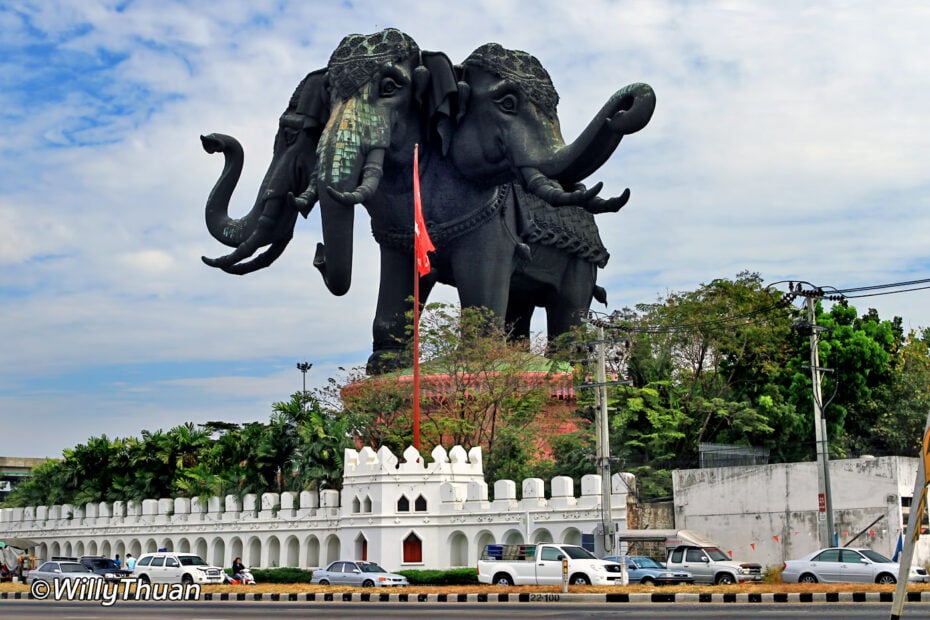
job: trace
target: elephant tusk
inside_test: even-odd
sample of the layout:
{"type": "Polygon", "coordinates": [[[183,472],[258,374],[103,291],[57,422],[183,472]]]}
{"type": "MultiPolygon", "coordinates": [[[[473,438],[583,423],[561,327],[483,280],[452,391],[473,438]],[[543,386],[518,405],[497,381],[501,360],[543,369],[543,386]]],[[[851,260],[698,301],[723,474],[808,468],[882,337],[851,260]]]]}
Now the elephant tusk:
{"type": "Polygon", "coordinates": [[[331,186],[326,186],[327,194],[342,205],[351,206],[366,202],[374,195],[377,190],[383,175],[383,165],[385,153],[385,148],[375,148],[370,151],[365,163],[362,168],[362,181],[354,191],[342,192],[331,186]]]}
{"type": "Polygon", "coordinates": [[[298,212],[306,219],[318,200],[318,195],[315,185],[311,184],[300,196],[295,197],[291,191],[287,196],[287,204],[289,208],[298,212]]]}
{"type": "Polygon", "coordinates": [[[235,275],[245,275],[266,267],[273,263],[284,251],[293,237],[292,237],[272,243],[267,250],[250,261],[237,263],[232,265],[220,268],[227,273],[235,275]]]}
{"type": "Polygon", "coordinates": [[[521,168],[527,190],[531,193],[544,200],[554,206],[584,206],[594,200],[604,185],[600,182],[588,189],[580,184],[576,184],[571,192],[565,191],[559,183],[546,176],[537,169],[529,167],[521,168]]]}
{"type": "Polygon", "coordinates": [[[596,197],[582,206],[585,210],[593,214],[613,212],[617,212],[628,202],[630,195],[630,191],[627,187],[620,196],[605,199],[596,197]]]}
{"type": "Polygon", "coordinates": [[[206,265],[218,268],[233,274],[242,275],[270,265],[280,254],[293,236],[293,229],[296,222],[297,211],[293,210],[286,214],[280,222],[277,221],[279,201],[270,201],[266,206],[265,210],[259,218],[256,227],[246,240],[239,244],[234,251],[227,255],[216,258],[209,258],[202,255],[202,260],[206,265]],[[272,243],[272,247],[254,260],[237,267],[239,262],[253,255],[258,248],[272,243]],[[283,241],[283,245],[276,255],[272,248],[276,249],[283,241]]]}

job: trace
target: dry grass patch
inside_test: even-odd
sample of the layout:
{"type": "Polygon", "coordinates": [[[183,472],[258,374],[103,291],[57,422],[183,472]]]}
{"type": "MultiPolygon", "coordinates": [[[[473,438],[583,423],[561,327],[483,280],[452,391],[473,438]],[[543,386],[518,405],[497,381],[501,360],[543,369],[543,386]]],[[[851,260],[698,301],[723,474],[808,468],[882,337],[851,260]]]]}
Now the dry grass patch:
{"type": "MultiPolygon", "coordinates": [[[[481,585],[439,586],[413,586],[402,588],[355,588],[344,586],[322,586],[305,583],[290,584],[258,584],[253,586],[231,585],[224,586],[216,585],[203,586],[201,592],[217,594],[222,593],[234,594],[243,593],[283,594],[371,592],[445,594],[496,593],[561,593],[561,586],[514,586],[510,587],[481,585]]],[[[762,583],[727,586],[647,586],[638,584],[626,586],[569,586],[569,593],[589,594],[622,592],[629,593],[753,593],[814,593],[837,592],[893,592],[895,587],[891,585],[863,584],[804,584],[762,583]]],[[[29,587],[23,584],[2,583],[0,587],[0,592],[29,592],[29,587]]],[[[909,584],[908,592],[930,592],[930,584],[909,584]]]]}

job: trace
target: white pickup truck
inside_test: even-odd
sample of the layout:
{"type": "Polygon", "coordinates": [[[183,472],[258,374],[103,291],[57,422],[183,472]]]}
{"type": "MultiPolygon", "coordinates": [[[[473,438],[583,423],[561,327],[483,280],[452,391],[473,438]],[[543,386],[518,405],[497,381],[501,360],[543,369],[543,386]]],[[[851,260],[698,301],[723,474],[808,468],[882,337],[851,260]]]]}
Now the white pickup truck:
{"type": "Polygon", "coordinates": [[[574,545],[547,543],[545,544],[512,545],[494,544],[486,546],[478,562],[477,569],[479,582],[484,584],[507,585],[557,585],[562,583],[563,570],[562,559],[568,560],[568,583],[575,585],[620,585],[622,576],[621,565],[599,559],[585,549],[574,545]]]}

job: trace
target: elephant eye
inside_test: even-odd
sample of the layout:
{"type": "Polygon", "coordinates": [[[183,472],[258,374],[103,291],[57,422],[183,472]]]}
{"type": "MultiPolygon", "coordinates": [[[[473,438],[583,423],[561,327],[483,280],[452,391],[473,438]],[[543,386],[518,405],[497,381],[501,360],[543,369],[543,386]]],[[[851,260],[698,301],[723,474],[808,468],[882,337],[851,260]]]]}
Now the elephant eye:
{"type": "Polygon", "coordinates": [[[294,144],[297,139],[299,134],[299,130],[288,128],[284,128],[283,132],[286,144],[290,146],[294,144]]]}
{"type": "Polygon", "coordinates": [[[391,77],[383,77],[380,83],[379,92],[379,97],[390,97],[396,94],[402,87],[400,83],[399,83],[391,77]]]}
{"type": "Polygon", "coordinates": [[[515,114],[517,111],[519,102],[518,97],[513,94],[506,94],[495,100],[496,103],[502,112],[509,114],[515,114]]]}

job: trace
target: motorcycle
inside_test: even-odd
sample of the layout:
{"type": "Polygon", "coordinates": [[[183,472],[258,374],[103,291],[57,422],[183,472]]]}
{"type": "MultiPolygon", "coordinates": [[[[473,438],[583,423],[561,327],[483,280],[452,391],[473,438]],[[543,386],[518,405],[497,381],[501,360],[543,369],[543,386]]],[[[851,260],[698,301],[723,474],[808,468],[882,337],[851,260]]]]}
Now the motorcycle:
{"type": "Polygon", "coordinates": [[[227,575],[226,578],[226,583],[233,585],[255,585],[256,582],[249,568],[243,568],[238,574],[240,575],[240,579],[236,579],[227,575]]]}

